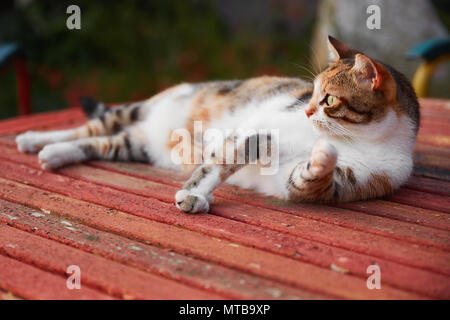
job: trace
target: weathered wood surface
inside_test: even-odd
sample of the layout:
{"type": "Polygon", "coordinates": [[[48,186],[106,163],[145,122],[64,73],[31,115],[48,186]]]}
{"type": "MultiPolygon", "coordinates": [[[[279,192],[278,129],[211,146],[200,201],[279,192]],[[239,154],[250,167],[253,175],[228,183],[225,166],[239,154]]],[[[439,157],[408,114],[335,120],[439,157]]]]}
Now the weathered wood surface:
{"type": "Polygon", "coordinates": [[[215,192],[215,201],[210,214],[186,215],[179,212],[172,204],[174,193],[186,177],[179,173],[136,163],[92,162],[70,166],[53,172],[40,171],[36,156],[19,153],[14,144],[15,135],[26,130],[44,130],[73,127],[85,121],[83,115],[76,109],[17,118],[0,122],[0,299],[336,299],[450,299],[450,101],[422,99],[422,121],[415,151],[415,171],[408,183],[390,198],[331,206],[287,203],[229,185],[220,186],[215,192]],[[82,272],[82,290],[69,290],[66,286],[68,265],[78,265],[82,272]],[[382,289],[367,289],[367,267],[376,263],[381,269],[382,289]]]}

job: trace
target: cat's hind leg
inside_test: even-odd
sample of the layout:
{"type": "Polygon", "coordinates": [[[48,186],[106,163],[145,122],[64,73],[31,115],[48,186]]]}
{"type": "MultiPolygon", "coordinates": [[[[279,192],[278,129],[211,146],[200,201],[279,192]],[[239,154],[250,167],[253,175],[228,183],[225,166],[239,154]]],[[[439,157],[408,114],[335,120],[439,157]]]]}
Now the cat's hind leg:
{"type": "Polygon", "coordinates": [[[150,160],[145,147],[145,141],[138,136],[133,135],[134,127],[112,136],[106,136],[85,138],[73,141],[53,143],[45,146],[39,153],[39,161],[43,169],[49,170],[57,168],[68,164],[91,160],[135,161],[142,161],[149,162],[150,160]]]}
{"type": "Polygon", "coordinates": [[[80,99],[84,111],[91,119],[85,124],[77,128],[72,129],[43,132],[29,131],[16,137],[16,143],[19,151],[33,153],[37,152],[47,145],[59,142],[71,141],[79,139],[97,136],[111,135],[120,131],[125,127],[130,125],[142,119],[145,113],[145,104],[141,102],[117,106],[113,108],[109,109],[102,103],[89,98],[80,99]]]}
{"type": "Polygon", "coordinates": [[[69,141],[77,139],[76,129],[70,129],[68,130],[63,130],[44,132],[28,131],[24,133],[17,136],[16,141],[17,147],[20,152],[35,153],[42,149],[46,145],[58,142],[65,141],[69,141]]]}

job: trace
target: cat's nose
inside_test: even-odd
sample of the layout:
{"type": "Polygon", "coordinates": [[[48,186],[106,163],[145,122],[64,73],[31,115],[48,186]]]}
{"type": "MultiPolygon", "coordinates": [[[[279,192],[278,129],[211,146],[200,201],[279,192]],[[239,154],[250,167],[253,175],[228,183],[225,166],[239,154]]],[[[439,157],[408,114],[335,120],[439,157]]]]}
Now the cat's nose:
{"type": "Polygon", "coordinates": [[[305,110],[306,115],[309,119],[316,111],[316,108],[314,106],[308,105],[306,109],[305,110]]]}

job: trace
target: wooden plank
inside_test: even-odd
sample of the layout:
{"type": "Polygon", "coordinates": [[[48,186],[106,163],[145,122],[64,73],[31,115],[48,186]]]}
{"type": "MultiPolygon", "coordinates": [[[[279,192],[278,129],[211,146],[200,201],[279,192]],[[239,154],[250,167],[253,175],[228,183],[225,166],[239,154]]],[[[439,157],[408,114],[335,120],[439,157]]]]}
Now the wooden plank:
{"type": "MultiPolygon", "coordinates": [[[[86,179],[86,181],[89,181],[89,179],[86,179]]],[[[102,184],[101,180],[99,184],[102,184]]],[[[420,190],[418,191],[422,191],[424,190],[420,190]]],[[[405,207],[407,207],[406,205],[405,207]]],[[[98,182],[97,181],[97,183],[98,183],[98,182]]],[[[431,189],[430,190],[431,192],[431,189]]]]}
{"type": "Polygon", "coordinates": [[[444,230],[448,232],[450,229],[450,224],[449,226],[450,219],[449,215],[441,212],[424,209],[402,204],[380,200],[373,200],[369,201],[362,201],[340,204],[337,206],[373,215],[376,215],[392,219],[414,223],[444,230]]]}
{"type": "MultiPolygon", "coordinates": [[[[351,228],[394,237],[427,245],[434,245],[444,249],[449,249],[449,234],[439,230],[431,230],[425,227],[413,226],[408,222],[418,222],[412,219],[408,212],[404,212],[401,208],[396,210],[407,216],[408,223],[394,222],[372,215],[355,215],[357,213],[329,207],[311,205],[289,204],[283,204],[268,197],[256,194],[247,190],[237,189],[230,186],[219,188],[217,195],[248,203],[305,217],[311,217],[318,220],[351,228]]],[[[124,191],[131,192],[145,196],[150,196],[166,202],[172,203],[172,196],[177,189],[169,186],[157,184],[147,181],[113,173],[104,174],[100,171],[84,166],[77,166],[69,168],[58,171],[74,178],[101,183],[124,191]]],[[[437,212],[428,213],[429,219],[434,222],[433,226],[450,228],[448,217],[442,216],[437,212]]],[[[5,150],[2,154],[3,156],[10,152],[14,154],[13,158],[18,161],[23,161],[32,166],[36,165],[30,156],[19,154],[14,150],[5,150]]],[[[159,174],[159,180],[163,180],[170,173],[164,172],[159,174]]],[[[113,166],[117,168],[125,164],[108,164],[104,166],[113,166]]],[[[421,221],[426,215],[422,210],[420,214],[421,221]]],[[[152,178],[157,175],[158,170],[153,170],[152,178]]],[[[173,173],[171,177],[180,178],[173,173]]],[[[177,186],[179,181],[173,181],[177,186]]],[[[279,220],[284,220],[283,214],[279,220]]]]}
{"type": "Polygon", "coordinates": [[[420,110],[422,112],[426,111],[435,112],[439,115],[440,114],[445,114],[449,115],[450,113],[450,100],[446,99],[436,98],[431,98],[427,97],[429,98],[419,98],[420,110]]]}
{"type": "MultiPolygon", "coordinates": [[[[435,246],[450,251],[450,233],[421,226],[412,225],[404,222],[388,220],[377,216],[363,215],[345,210],[321,206],[318,211],[316,205],[298,205],[302,210],[319,214],[328,218],[320,220],[336,225],[344,226],[349,228],[397,238],[416,243],[435,246]]],[[[168,203],[173,204],[173,195],[179,188],[125,175],[83,166],[75,166],[58,171],[77,180],[93,182],[129,193],[155,198],[168,203]]],[[[211,209],[212,213],[264,227],[273,228],[279,231],[283,231],[272,224],[279,225],[291,220],[292,215],[287,215],[277,211],[258,213],[258,218],[254,215],[249,219],[225,214],[221,211],[230,211],[227,207],[238,212],[238,203],[216,197],[215,206],[211,209]]],[[[245,198],[245,192],[239,190],[239,199],[245,198]]],[[[244,205],[241,209],[255,210],[244,205]]],[[[264,201],[262,206],[268,208],[264,201]]],[[[279,209],[275,206],[270,209],[279,209]]]]}
{"type": "Polygon", "coordinates": [[[0,300],[23,300],[23,298],[19,297],[11,292],[12,291],[3,290],[5,289],[0,288],[0,300]]]}
{"type": "MultiPolygon", "coordinates": [[[[313,254],[317,254],[317,252],[326,253],[326,251],[321,248],[320,244],[312,245],[305,246],[305,244],[299,243],[295,245],[290,249],[289,243],[288,243],[282,238],[276,236],[269,233],[266,238],[272,239],[276,240],[271,242],[265,239],[256,239],[252,242],[256,242],[255,245],[261,243],[263,248],[266,247],[270,250],[270,248],[277,244],[277,242],[283,244],[279,250],[284,251],[288,250],[294,250],[294,257],[297,255],[301,255],[300,259],[305,257],[302,255],[305,254],[307,258],[313,254]]],[[[334,264],[342,265],[339,257],[349,257],[349,253],[345,253],[345,254],[338,256],[334,260],[334,264]]],[[[363,274],[367,265],[366,263],[359,263],[358,267],[360,268],[360,274],[363,274]]],[[[252,236],[251,228],[247,228],[248,233],[248,237],[251,241],[254,236],[252,236]]],[[[349,262],[350,264],[355,261],[357,257],[350,255],[349,262]]],[[[15,194],[21,195],[19,191],[14,191],[14,193],[10,193],[10,195],[15,194]]],[[[366,262],[374,261],[374,257],[370,258],[366,262]]],[[[32,196],[23,195],[22,198],[29,198],[32,196]]],[[[380,259],[378,257],[375,261],[380,264],[380,259]]],[[[353,273],[353,267],[347,266],[353,273]]],[[[18,199],[10,199],[14,201],[20,200],[20,196],[18,199]]],[[[383,269],[386,270],[387,266],[383,266],[383,269]]],[[[32,197],[37,197],[34,193],[32,197]]],[[[220,231],[225,232],[225,228],[220,231]]],[[[69,206],[65,203],[65,207],[69,206]]]]}
{"type": "MultiPolygon", "coordinates": [[[[191,255],[229,267],[270,279],[329,296],[353,299],[390,298],[397,297],[410,298],[415,295],[395,289],[388,285],[383,286],[381,290],[367,290],[365,280],[352,276],[350,271],[345,271],[346,266],[354,263],[355,253],[349,252],[345,255],[337,256],[335,264],[339,269],[328,266],[328,270],[278,255],[239,244],[240,239],[236,239],[238,243],[217,238],[179,228],[177,223],[173,226],[161,223],[132,215],[116,210],[77,200],[0,178],[0,194],[3,199],[20,203],[25,202],[29,206],[58,214],[69,216],[71,220],[77,220],[86,225],[112,232],[150,244],[157,245],[185,254],[191,255]],[[335,272],[337,270],[345,270],[341,273],[335,272]]],[[[420,270],[422,278],[410,273],[404,273],[404,269],[392,267],[394,265],[384,264],[383,259],[370,257],[365,261],[371,264],[378,264],[384,271],[383,280],[392,276],[394,280],[409,278],[405,282],[414,285],[418,279],[423,279],[435,292],[442,292],[442,279],[435,277],[439,275],[420,270]]],[[[320,243],[312,246],[299,243],[294,252],[294,257],[301,258],[301,252],[313,254],[321,253],[330,255],[328,251],[322,250],[320,243]]],[[[284,248],[284,237],[270,234],[271,238],[258,240],[264,244],[268,241],[280,241],[284,248]]],[[[215,227],[221,234],[228,231],[220,228],[227,226],[222,224],[215,227]]],[[[359,268],[365,271],[368,265],[359,263],[359,268]]],[[[155,208],[148,207],[146,212],[152,212],[155,208]]],[[[248,236],[252,238],[252,229],[248,236]]]]}
{"type": "Polygon", "coordinates": [[[448,112],[444,112],[438,113],[432,110],[423,110],[421,113],[421,122],[423,121],[427,121],[431,123],[445,123],[446,120],[450,119],[450,115],[448,112]]]}
{"type": "MultiPolygon", "coordinates": [[[[179,225],[191,230],[213,235],[225,236],[224,228],[228,230],[228,236],[231,240],[241,238],[246,244],[251,235],[248,224],[255,224],[254,232],[261,235],[256,238],[256,244],[260,246],[261,238],[267,238],[264,233],[269,231],[260,227],[262,226],[280,232],[362,253],[384,258],[448,275],[450,274],[449,255],[437,249],[419,244],[412,245],[395,239],[383,237],[293,215],[288,215],[275,211],[263,208],[256,208],[243,204],[239,209],[240,214],[233,213],[237,210],[236,204],[219,205],[222,201],[215,204],[213,213],[229,219],[208,215],[191,215],[181,214],[174,206],[151,198],[126,193],[107,187],[95,185],[67,177],[60,176],[53,173],[38,171],[22,165],[17,165],[5,160],[0,166],[0,175],[6,178],[38,186],[47,190],[64,194],[76,198],[116,209],[164,223],[179,225]],[[437,262],[437,265],[429,265],[429,261],[437,262]],[[240,219],[245,224],[232,220],[240,219]],[[385,247],[392,248],[386,253],[385,247]],[[251,215],[251,220],[249,214],[245,214],[246,209],[251,215]],[[261,224],[269,219],[269,223],[261,224]]],[[[61,172],[69,170],[65,168],[61,172]]]]}
{"type": "Polygon", "coordinates": [[[0,255],[0,287],[24,298],[28,299],[57,300],[61,299],[66,300],[70,299],[85,300],[105,300],[112,299],[112,297],[85,286],[78,290],[68,290],[66,286],[66,278],[50,273],[29,265],[7,257],[0,255]]]}
{"type": "Polygon", "coordinates": [[[450,196],[450,182],[430,178],[412,175],[409,179],[405,186],[406,187],[414,190],[431,193],[443,196],[448,197],[450,196]]]}
{"type": "Polygon", "coordinates": [[[416,148],[415,161],[416,165],[423,166],[432,166],[443,169],[450,170],[450,164],[449,150],[450,142],[450,103],[448,100],[436,99],[420,99],[421,109],[421,123],[417,139],[416,148]],[[434,148],[435,152],[429,152],[434,148]]]}
{"type": "MultiPolygon", "coordinates": [[[[145,244],[139,243],[140,250],[122,250],[125,248],[137,246],[134,241],[129,239],[87,227],[71,220],[72,227],[68,229],[66,225],[60,224],[61,218],[53,214],[31,209],[22,205],[0,200],[0,220],[22,230],[29,231],[54,240],[125,263],[134,265],[144,270],[158,273],[187,284],[202,288],[213,290],[220,294],[224,294],[234,299],[314,299],[324,297],[289,287],[218,266],[145,244]]],[[[445,286],[447,279],[438,275],[434,275],[390,262],[377,261],[387,276],[383,276],[383,282],[422,294],[438,297],[443,297],[448,293],[450,299],[450,294],[445,286]],[[417,279],[413,281],[409,278],[399,277],[399,273],[417,279]],[[428,281],[424,283],[418,279],[422,279],[428,281]],[[434,287],[435,282],[440,286],[434,287]]],[[[370,263],[370,257],[365,261],[354,254],[346,254],[345,251],[339,250],[337,259],[328,261],[329,265],[340,266],[346,270],[350,259],[363,265],[370,263]]],[[[318,246],[316,250],[321,250],[318,246]]],[[[351,272],[352,268],[347,271],[351,272]]]]}
{"type": "Polygon", "coordinates": [[[446,170],[432,167],[428,167],[419,165],[415,165],[414,168],[414,174],[418,176],[421,176],[436,179],[442,181],[450,181],[450,170],[446,170]]]}
{"type": "Polygon", "coordinates": [[[449,159],[450,159],[450,149],[445,149],[433,146],[415,145],[414,150],[416,152],[422,153],[425,154],[429,154],[437,156],[442,158],[449,159]]]}
{"type": "Polygon", "coordinates": [[[67,217],[61,217],[49,212],[29,208],[18,204],[0,200],[0,221],[19,229],[36,234],[42,237],[57,241],[125,264],[135,266],[144,271],[156,273],[177,281],[181,283],[217,293],[233,299],[323,299],[328,297],[318,295],[270,281],[211,263],[189,257],[154,246],[142,243],[138,243],[134,240],[92,228],[71,220],[69,227],[67,217]]]}
{"type": "Polygon", "coordinates": [[[448,119],[439,118],[440,122],[435,119],[426,118],[421,120],[420,128],[418,134],[421,135],[425,134],[440,135],[449,135],[450,133],[450,124],[448,119]]]}
{"type": "Polygon", "coordinates": [[[428,146],[433,146],[445,148],[450,148],[450,136],[443,134],[421,134],[417,136],[417,144],[428,146]]]}
{"type": "Polygon", "coordinates": [[[428,119],[442,121],[444,122],[445,120],[450,119],[450,101],[443,99],[433,99],[427,98],[425,99],[419,99],[420,107],[421,118],[421,122],[428,119]]]}
{"type": "Polygon", "coordinates": [[[442,212],[446,213],[450,213],[450,198],[434,194],[408,189],[403,189],[398,190],[394,195],[387,198],[389,200],[404,204],[421,208],[433,210],[442,212]]]}
{"type": "Polygon", "coordinates": [[[221,299],[219,295],[192,288],[164,278],[150,274],[98,256],[22,231],[8,226],[2,223],[0,227],[0,253],[56,274],[64,276],[68,266],[73,265],[79,266],[81,273],[81,285],[97,288],[106,293],[124,299],[221,299]]]}
{"type": "Polygon", "coordinates": [[[48,112],[32,115],[24,116],[6,120],[0,121],[0,134],[6,134],[17,133],[38,128],[44,128],[53,126],[58,125],[72,121],[78,121],[85,118],[81,109],[71,109],[55,112],[48,112]]]}
{"type": "MultiPolygon", "coordinates": [[[[445,170],[450,170],[450,157],[428,153],[415,152],[414,155],[414,165],[419,166],[432,167],[445,170]]],[[[419,148],[423,148],[423,146],[419,148]]],[[[425,146],[428,147],[429,150],[429,146],[425,146]]]]}
{"type": "MultiPolygon", "coordinates": [[[[350,214],[354,219],[354,213],[338,211],[327,206],[287,203],[247,190],[242,189],[234,186],[225,185],[218,188],[214,194],[227,198],[236,200],[250,204],[301,215],[308,217],[335,224],[343,223],[345,226],[345,219],[350,214]],[[305,214],[304,211],[310,211],[317,208],[317,215],[305,214]],[[330,219],[325,219],[328,215],[329,210],[332,213],[330,219]]],[[[376,200],[372,201],[356,202],[357,205],[350,204],[350,206],[344,205],[341,207],[353,208],[353,210],[369,213],[373,213],[388,217],[412,223],[416,223],[433,227],[445,230],[450,230],[450,222],[449,217],[443,215],[439,212],[422,209],[418,209],[408,206],[399,205],[384,201],[376,200]],[[385,209],[390,209],[386,214],[377,209],[380,205],[385,209]],[[373,207],[373,211],[369,210],[373,207]]],[[[161,182],[166,177],[170,184],[179,187],[181,182],[186,178],[182,175],[171,171],[138,164],[124,163],[96,162],[91,162],[92,166],[109,170],[120,173],[125,173],[134,177],[138,177],[154,181],[161,182]]],[[[369,228],[377,224],[372,220],[365,222],[368,219],[377,219],[373,217],[358,216],[356,223],[369,228]]],[[[395,226],[392,221],[386,220],[378,220],[388,225],[380,227],[381,230],[390,226],[395,226]]],[[[161,189],[161,195],[159,199],[164,200],[171,201],[166,194],[161,189]]],[[[386,229],[384,230],[390,234],[395,234],[394,230],[386,229]]],[[[158,194],[157,186],[154,194],[158,194]]],[[[121,181],[120,185],[126,185],[121,181]]],[[[430,230],[423,230],[427,233],[430,230]]],[[[69,170],[78,170],[74,168],[69,170]]],[[[114,184],[113,180],[110,184],[114,184]]]]}
{"type": "MultiPolygon", "coordinates": [[[[448,233],[410,225],[383,219],[372,215],[358,215],[354,213],[329,207],[301,204],[283,204],[268,197],[256,194],[247,190],[237,189],[230,186],[220,187],[216,194],[236,200],[285,212],[316,219],[330,223],[372,232],[378,234],[383,234],[428,245],[432,244],[436,245],[433,241],[437,239],[437,244],[440,248],[448,248],[448,233]],[[436,239],[431,238],[435,235],[436,239]]],[[[152,196],[167,202],[172,202],[171,196],[176,189],[122,176],[112,174],[102,175],[102,179],[107,179],[109,186],[117,187],[138,185],[138,190],[127,188],[122,190],[140,193],[146,196],[152,196]]],[[[448,217],[440,213],[414,209],[415,215],[404,209],[412,209],[395,205],[391,205],[387,213],[391,219],[395,214],[405,218],[407,222],[417,222],[421,224],[428,225],[449,230],[450,226],[448,217]]],[[[84,166],[68,168],[60,171],[79,179],[80,178],[95,181],[95,171],[84,166]],[[85,176],[91,171],[91,177],[85,176]]],[[[379,211],[379,204],[372,202],[364,202],[364,212],[382,214],[386,211],[379,211]]],[[[28,162],[27,164],[35,166],[33,157],[19,153],[12,157],[18,161],[28,162]]],[[[169,176],[175,179],[181,178],[170,171],[160,176],[159,181],[169,176]]],[[[132,164],[108,163],[104,166],[124,167],[132,164]]],[[[17,153],[15,150],[5,150],[0,157],[5,155],[9,152],[17,153]]],[[[358,204],[351,204],[345,208],[358,208],[358,204]]],[[[157,170],[152,169],[152,177],[157,176],[157,170]]],[[[172,183],[179,183],[172,179],[172,183]]],[[[387,205],[381,207],[385,209],[387,205]]],[[[282,215],[281,220],[285,219],[282,215]]]]}
{"type": "MultiPolygon", "coordinates": [[[[357,202],[342,205],[341,207],[350,209],[370,214],[422,225],[445,230],[450,230],[450,226],[449,219],[440,212],[413,207],[381,200],[373,200],[369,201],[357,202]]],[[[181,173],[138,163],[100,162],[89,162],[91,166],[129,175],[178,187],[184,182],[187,177],[181,173]]],[[[229,185],[221,185],[215,193],[222,197],[243,202],[248,204],[261,206],[289,213],[303,214],[303,207],[310,207],[312,205],[288,203],[244,189],[229,185]]],[[[317,208],[320,212],[313,216],[309,215],[303,215],[306,217],[316,218],[322,221],[329,207],[314,205],[312,207],[317,208]]],[[[339,220],[332,222],[339,223],[339,220]]]]}
{"type": "MultiPolygon", "coordinates": [[[[219,206],[217,202],[213,212],[229,219],[239,219],[247,223],[255,224],[260,227],[263,219],[274,219],[274,215],[280,223],[274,222],[264,225],[277,232],[281,232],[303,238],[375,256],[389,259],[421,268],[432,268],[427,270],[449,274],[450,268],[447,255],[440,251],[415,243],[416,248],[412,248],[409,244],[396,240],[345,228],[327,223],[292,215],[287,215],[263,208],[253,208],[249,206],[243,206],[237,211],[250,210],[252,216],[251,220],[243,214],[234,215],[236,208],[230,204],[219,206]],[[428,266],[429,261],[439,262],[440,266],[428,266]],[[384,251],[386,247],[392,248],[389,252],[384,251]]],[[[224,236],[223,230],[226,226],[230,231],[230,240],[239,236],[238,231],[242,230],[241,241],[249,241],[248,227],[236,222],[227,221],[210,215],[203,216],[180,215],[179,211],[171,204],[167,204],[150,198],[125,193],[112,189],[57,175],[52,173],[39,171],[23,166],[18,166],[6,161],[0,164],[1,175],[6,178],[39,186],[48,190],[64,194],[87,201],[110,207],[165,223],[181,225],[189,229],[210,234],[214,231],[220,236],[224,236]],[[156,209],[149,213],[150,208],[156,209]],[[219,229],[218,224],[223,226],[219,229]]],[[[256,233],[262,233],[268,230],[254,229],[256,233]]]]}

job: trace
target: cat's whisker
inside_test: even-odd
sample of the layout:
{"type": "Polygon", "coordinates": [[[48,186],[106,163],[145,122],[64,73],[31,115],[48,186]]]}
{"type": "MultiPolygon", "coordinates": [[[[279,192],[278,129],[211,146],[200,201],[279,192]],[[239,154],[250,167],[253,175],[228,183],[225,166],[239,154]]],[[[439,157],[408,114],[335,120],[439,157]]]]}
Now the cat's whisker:
{"type": "Polygon", "coordinates": [[[314,80],[316,76],[316,72],[315,74],[313,71],[306,67],[302,65],[298,64],[294,62],[292,62],[290,63],[297,67],[302,69],[303,70],[307,72],[312,76],[311,80],[314,80]]]}
{"type": "Polygon", "coordinates": [[[306,58],[308,59],[308,62],[311,67],[313,71],[316,76],[320,73],[320,70],[317,69],[317,67],[312,61],[310,57],[306,58]]]}
{"type": "Polygon", "coordinates": [[[308,44],[309,48],[310,48],[311,56],[309,57],[308,57],[310,65],[312,65],[316,74],[319,74],[323,69],[322,65],[319,59],[318,58],[318,54],[317,56],[316,52],[312,46],[313,45],[308,44]],[[313,56],[315,59],[315,64],[311,62],[310,57],[313,56]]]}
{"type": "Polygon", "coordinates": [[[337,123],[322,119],[318,120],[316,118],[315,122],[318,123],[323,126],[332,133],[338,136],[339,136],[345,140],[350,143],[355,142],[353,141],[358,140],[360,139],[356,136],[349,130],[337,123]]]}

